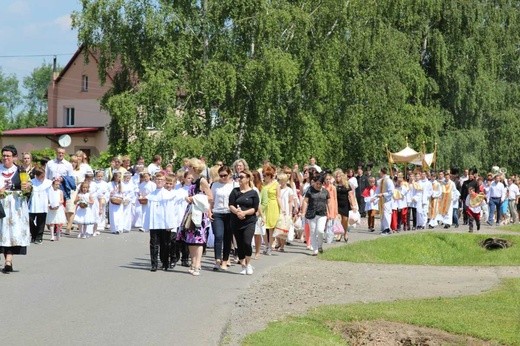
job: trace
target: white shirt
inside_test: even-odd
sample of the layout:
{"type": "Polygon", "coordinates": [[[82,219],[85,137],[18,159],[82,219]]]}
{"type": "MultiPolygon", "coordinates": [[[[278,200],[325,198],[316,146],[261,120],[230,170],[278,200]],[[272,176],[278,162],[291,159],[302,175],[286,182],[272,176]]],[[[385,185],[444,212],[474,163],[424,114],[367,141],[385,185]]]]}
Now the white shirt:
{"type": "Polygon", "coordinates": [[[54,159],[46,163],[45,174],[46,178],[52,180],[57,177],[66,176],[71,176],[72,174],[73,168],[71,163],[64,159],[60,161],[54,159]]]}
{"type": "Polygon", "coordinates": [[[514,183],[512,183],[508,188],[508,199],[511,200],[516,200],[518,197],[520,193],[518,186],[514,183]]]}
{"type": "Polygon", "coordinates": [[[280,212],[283,213],[288,216],[292,216],[292,210],[289,209],[289,201],[293,198],[294,194],[294,192],[291,188],[286,186],[280,189],[280,197],[281,201],[280,212]]]}
{"type": "Polygon", "coordinates": [[[153,192],[157,188],[155,183],[151,181],[146,182],[142,181],[138,186],[139,186],[139,195],[143,196],[143,197],[148,195],[149,193],[153,192]]]}
{"type": "Polygon", "coordinates": [[[32,186],[31,196],[29,202],[29,213],[48,213],[49,197],[49,192],[52,187],[52,181],[48,179],[41,181],[35,178],[31,180],[32,186]]]}
{"type": "Polygon", "coordinates": [[[225,184],[218,182],[214,182],[211,187],[212,194],[214,199],[213,206],[213,213],[226,214],[230,213],[229,206],[229,197],[234,186],[233,181],[225,184]]]}
{"type": "Polygon", "coordinates": [[[465,204],[473,213],[478,214],[482,211],[482,205],[486,204],[485,203],[485,201],[481,201],[483,202],[479,205],[474,207],[471,207],[470,202],[470,195],[469,195],[466,197],[465,204]]]}
{"type": "Polygon", "coordinates": [[[150,175],[154,175],[161,170],[161,167],[155,164],[156,163],[152,163],[148,165],[147,170],[150,175]]]}
{"type": "Polygon", "coordinates": [[[96,196],[93,196],[98,199],[103,198],[108,199],[110,192],[109,184],[106,181],[102,180],[94,180],[91,184],[91,185],[95,185],[96,189],[96,196]]]}
{"type": "Polygon", "coordinates": [[[351,186],[352,189],[354,190],[358,188],[358,182],[355,176],[354,176],[350,178],[349,177],[348,181],[351,186]]]}
{"type": "Polygon", "coordinates": [[[173,189],[174,198],[165,201],[165,223],[166,229],[170,229],[175,232],[176,232],[183,218],[187,203],[185,199],[188,195],[188,191],[182,188],[177,189],[173,189]]]}
{"type": "Polygon", "coordinates": [[[502,202],[505,198],[506,194],[506,189],[503,183],[494,181],[490,184],[488,192],[490,198],[500,198],[502,202]]]}
{"type": "Polygon", "coordinates": [[[395,186],[392,179],[390,179],[388,175],[384,175],[378,182],[378,184],[376,190],[376,194],[382,194],[384,199],[385,203],[390,202],[392,202],[393,192],[395,188],[395,186]],[[381,185],[383,181],[384,179],[385,184],[386,192],[381,192],[381,185]]]}
{"type": "Polygon", "coordinates": [[[166,204],[168,200],[175,198],[179,194],[173,190],[168,191],[164,188],[160,188],[155,190],[147,195],[148,201],[146,205],[147,211],[144,213],[143,228],[147,230],[154,229],[171,229],[172,227],[167,223],[167,219],[166,214],[172,211],[166,210],[166,204]]]}

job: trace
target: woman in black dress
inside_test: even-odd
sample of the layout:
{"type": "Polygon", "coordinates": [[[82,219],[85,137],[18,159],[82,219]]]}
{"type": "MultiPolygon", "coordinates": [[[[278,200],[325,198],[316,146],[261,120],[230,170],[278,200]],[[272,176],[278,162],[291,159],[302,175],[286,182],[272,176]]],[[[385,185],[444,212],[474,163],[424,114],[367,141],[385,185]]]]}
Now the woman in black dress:
{"type": "Polygon", "coordinates": [[[229,197],[229,208],[231,212],[231,217],[230,222],[236,241],[239,260],[242,265],[242,270],[240,274],[249,275],[253,275],[253,268],[250,263],[252,252],[252,240],[254,235],[257,218],[257,213],[260,201],[258,193],[252,187],[252,176],[251,172],[247,170],[243,170],[238,174],[239,186],[233,189],[229,197]]]}
{"type": "MultiPolygon", "coordinates": [[[[345,231],[343,236],[346,243],[348,240],[348,219],[349,211],[353,209],[357,209],[357,205],[355,197],[355,191],[351,187],[347,179],[347,177],[342,170],[336,170],[334,173],[336,184],[337,194],[338,212],[341,217],[341,223],[345,231]]],[[[336,238],[337,241],[341,240],[341,235],[337,235],[336,238]]]]}

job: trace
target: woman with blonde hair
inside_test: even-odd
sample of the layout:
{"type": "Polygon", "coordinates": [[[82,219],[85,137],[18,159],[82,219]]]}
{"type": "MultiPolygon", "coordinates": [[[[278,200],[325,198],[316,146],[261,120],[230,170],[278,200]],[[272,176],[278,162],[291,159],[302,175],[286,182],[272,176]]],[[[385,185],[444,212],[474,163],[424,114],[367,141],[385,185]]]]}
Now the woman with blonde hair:
{"type": "Polygon", "coordinates": [[[222,166],[217,165],[213,165],[209,170],[209,175],[208,179],[210,183],[210,184],[214,182],[218,182],[220,177],[219,175],[219,171],[222,166]]]}
{"type": "Polygon", "coordinates": [[[23,153],[22,154],[22,161],[20,165],[19,166],[20,171],[27,172],[30,178],[30,179],[34,179],[35,175],[34,171],[35,167],[33,164],[32,159],[32,154],[29,152],[25,152],[23,153]]]}
{"type": "MultiPolygon", "coordinates": [[[[331,232],[332,230],[332,226],[335,220],[338,215],[338,210],[337,189],[334,184],[335,180],[331,173],[326,173],[325,177],[325,181],[323,187],[327,190],[329,194],[327,214],[327,230],[331,232]]],[[[341,240],[341,236],[337,240],[341,240]]]]}
{"type": "MultiPolygon", "coordinates": [[[[261,205],[257,212],[257,222],[255,228],[254,236],[255,250],[255,254],[254,259],[258,259],[261,250],[262,238],[265,234],[265,222],[263,219],[263,215],[261,205]]],[[[253,184],[253,188],[258,194],[260,202],[261,200],[261,192],[263,187],[262,182],[261,174],[256,170],[252,172],[253,181],[252,179],[253,184]]]]}
{"type": "MultiPolygon", "coordinates": [[[[278,175],[279,191],[278,204],[280,207],[280,213],[284,218],[292,220],[292,212],[294,204],[294,193],[292,188],[288,184],[289,176],[283,172],[278,175]]],[[[279,252],[284,252],[285,250],[286,239],[281,237],[277,237],[277,242],[279,246],[278,249],[279,252]]]]}
{"type": "MultiPolygon", "coordinates": [[[[355,190],[350,184],[347,176],[341,169],[337,169],[334,173],[334,175],[336,182],[337,210],[337,211],[341,217],[341,223],[344,229],[344,234],[343,236],[345,241],[348,241],[348,218],[350,210],[357,210],[358,208],[357,202],[355,194],[355,190]]],[[[338,241],[341,240],[341,235],[337,239],[338,241]]]]}
{"type": "Polygon", "coordinates": [[[247,163],[244,159],[240,158],[236,160],[233,162],[232,167],[234,174],[234,179],[238,184],[239,182],[238,177],[239,173],[245,170],[249,170],[249,167],[247,163]]]}
{"type": "Polygon", "coordinates": [[[78,162],[79,169],[82,173],[84,176],[88,171],[92,171],[92,169],[88,162],[88,158],[86,154],[81,150],[77,150],[75,154],[77,162],[78,162]]]}
{"type": "Polygon", "coordinates": [[[210,206],[213,199],[211,190],[207,179],[201,176],[202,173],[206,167],[202,161],[196,158],[193,158],[188,161],[188,172],[192,175],[195,180],[191,186],[189,192],[189,196],[185,199],[188,203],[184,217],[179,228],[177,240],[182,240],[188,247],[191,259],[191,267],[189,271],[192,275],[196,276],[200,275],[201,262],[203,251],[203,247],[206,242],[207,233],[212,216],[210,206]]]}

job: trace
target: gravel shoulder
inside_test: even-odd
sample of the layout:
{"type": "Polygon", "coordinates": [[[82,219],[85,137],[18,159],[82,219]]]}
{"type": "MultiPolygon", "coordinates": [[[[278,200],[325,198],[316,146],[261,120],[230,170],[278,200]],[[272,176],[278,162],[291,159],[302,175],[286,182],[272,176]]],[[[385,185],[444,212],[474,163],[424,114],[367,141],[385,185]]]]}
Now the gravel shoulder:
{"type": "MultiPolygon", "coordinates": [[[[489,290],[498,284],[503,278],[520,277],[520,266],[484,267],[459,267],[369,264],[363,263],[335,262],[320,260],[309,255],[298,255],[285,259],[256,277],[247,290],[237,298],[228,324],[221,343],[227,345],[239,345],[246,335],[264,329],[269,322],[291,315],[302,314],[311,308],[321,305],[389,301],[404,299],[443,297],[451,297],[476,294],[489,290]]],[[[358,241],[374,239],[379,235],[360,229],[350,233],[349,243],[358,241]]],[[[290,248],[288,252],[310,254],[302,243],[296,242],[290,248]]],[[[512,232],[506,232],[496,228],[483,228],[481,234],[519,234],[512,232]]],[[[325,251],[332,246],[346,246],[337,242],[325,247],[325,251]]],[[[464,233],[466,229],[460,228],[449,232],[464,233]]]]}

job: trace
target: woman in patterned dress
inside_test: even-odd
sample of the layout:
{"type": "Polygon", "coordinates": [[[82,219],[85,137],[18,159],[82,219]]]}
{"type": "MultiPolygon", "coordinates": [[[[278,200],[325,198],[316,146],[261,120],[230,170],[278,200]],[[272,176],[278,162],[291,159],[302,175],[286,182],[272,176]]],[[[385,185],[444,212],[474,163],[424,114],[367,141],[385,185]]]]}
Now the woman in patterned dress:
{"type": "Polygon", "coordinates": [[[22,183],[19,174],[18,168],[14,163],[14,158],[18,155],[15,146],[9,145],[2,148],[2,164],[0,164],[0,202],[5,212],[5,216],[0,221],[0,253],[4,253],[5,263],[2,273],[9,273],[13,271],[13,255],[26,255],[27,251],[27,246],[30,244],[31,236],[29,229],[29,220],[27,200],[22,191],[30,190],[30,183],[22,183]]]}
{"type": "Polygon", "coordinates": [[[203,254],[203,246],[206,242],[206,235],[209,228],[212,217],[209,205],[212,201],[212,193],[207,179],[200,175],[205,169],[205,164],[200,160],[196,158],[191,158],[188,163],[188,172],[193,176],[194,181],[189,190],[189,196],[185,199],[189,203],[186,209],[184,217],[179,228],[178,236],[177,240],[183,241],[188,247],[191,259],[191,267],[189,271],[192,275],[196,276],[200,275],[202,252],[203,254]],[[195,196],[199,194],[203,194],[207,196],[208,208],[203,212],[200,226],[196,226],[192,218],[195,206],[194,205],[195,196]]]}

